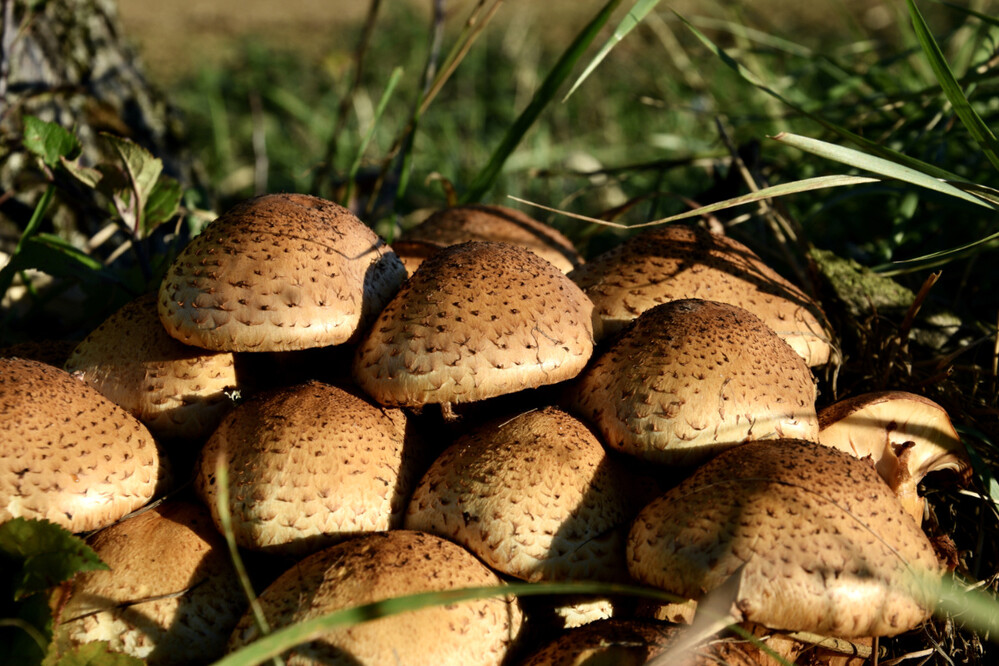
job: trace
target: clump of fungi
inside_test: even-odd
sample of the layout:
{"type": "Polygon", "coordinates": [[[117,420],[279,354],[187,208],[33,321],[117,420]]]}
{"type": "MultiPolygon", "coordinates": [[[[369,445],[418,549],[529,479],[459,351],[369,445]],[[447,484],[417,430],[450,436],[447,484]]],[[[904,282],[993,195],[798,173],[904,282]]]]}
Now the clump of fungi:
{"type": "Polygon", "coordinates": [[[809,369],[836,357],[830,329],[819,305],[740,243],[694,226],[672,226],[642,234],[586,264],[563,235],[518,211],[482,206],[442,210],[400,240],[412,250],[406,268],[396,253],[347,210],[315,197],[285,193],[247,200],[217,219],[178,256],[157,292],[131,302],[77,346],[63,369],[17,358],[0,358],[0,518],[45,517],[78,532],[96,530],[89,540],[112,568],[77,580],[56,633],[60,649],[96,638],[157,665],[210,659],[251,642],[264,632],[241,594],[220,533],[227,519],[260,589],[265,618],[274,627],[403,594],[523,581],[593,580],[647,586],[680,606],[588,597],[529,604],[504,596],[452,604],[325,632],[285,656],[293,664],[561,664],[599,657],[619,663],[771,663],[761,647],[717,632],[737,622],[786,658],[833,659],[801,637],[862,652],[873,637],[909,632],[934,610],[923,583],[940,578],[944,568],[920,527],[924,504],[916,489],[925,474],[944,469],[966,479],[969,462],[944,410],[927,398],[897,391],[857,396],[816,410],[816,382],[809,369]],[[175,491],[165,503],[132,515],[170,486],[175,491]],[[290,359],[311,350],[339,350],[295,365],[290,359]],[[297,367],[293,380],[281,373],[284,363],[297,367]],[[270,354],[270,365],[246,362],[270,354]]]}

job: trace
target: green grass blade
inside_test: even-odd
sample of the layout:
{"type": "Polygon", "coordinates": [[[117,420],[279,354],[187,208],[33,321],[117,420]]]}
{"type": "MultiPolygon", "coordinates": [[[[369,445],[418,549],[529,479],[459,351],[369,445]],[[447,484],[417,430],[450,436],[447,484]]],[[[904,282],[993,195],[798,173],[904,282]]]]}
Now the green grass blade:
{"type": "Polygon", "coordinates": [[[402,75],[403,71],[401,67],[396,67],[391,74],[386,88],[379,101],[371,124],[364,136],[359,146],[349,171],[347,187],[342,204],[347,207],[353,194],[356,176],[359,170],[365,153],[388,103],[402,75]]]}
{"type": "Polygon", "coordinates": [[[999,17],[993,15],[989,15],[971,8],[951,2],[943,2],[939,0],[936,0],[938,3],[982,20],[986,23],[995,26],[999,26],[999,17]]]}
{"type": "Polygon", "coordinates": [[[605,25],[621,0],[609,0],[575,38],[546,77],[528,105],[508,129],[504,137],[493,153],[489,161],[477,175],[461,200],[463,203],[478,202],[494,184],[508,158],[541,113],[555,97],[558,89],[568,77],[576,64],[602,27],[605,25]]]}
{"type": "Polygon", "coordinates": [[[734,207],[760,201],[766,199],[820,189],[877,182],[881,179],[846,175],[835,175],[805,179],[764,188],[752,193],[728,199],[672,216],[648,222],[631,225],[622,224],[567,212],[509,195],[511,200],[572,218],[605,226],[623,229],[634,229],[660,225],[707,214],[734,207]]]}
{"type": "Polygon", "coordinates": [[[589,76],[621,40],[644,19],[647,14],[658,4],[660,0],[637,0],[624,18],[620,22],[611,36],[577,79],[561,101],[566,101],[574,92],[589,76]]]}
{"type": "Polygon", "coordinates": [[[957,81],[940,48],[913,0],[907,0],[911,20],[918,40],[943,91],[967,130],[979,145],[985,155],[995,168],[999,170],[999,143],[991,130],[972,107],[957,81]]]}

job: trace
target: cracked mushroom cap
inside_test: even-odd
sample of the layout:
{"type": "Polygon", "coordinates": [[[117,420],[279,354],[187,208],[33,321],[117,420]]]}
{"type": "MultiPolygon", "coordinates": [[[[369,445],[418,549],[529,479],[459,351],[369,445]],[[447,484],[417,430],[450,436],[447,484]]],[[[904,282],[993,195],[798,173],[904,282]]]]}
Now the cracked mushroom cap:
{"type": "Polygon", "coordinates": [[[584,368],[593,350],[591,303],[573,283],[548,262],[522,247],[494,242],[471,242],[447,247],[424,262],[382,312],[356,351],[353,369],[354,380],[381,404],[416,407],[431,403],[455,403],[470,402],[564,381],[577,375],[584,368]]]}
{"type": "Polygon", "coordinates": [[[211,434],[231,405],[227,392],[236,388],[238,384],[233,354],[226,352],[211,352],[184,344],[167,334],[157,314],[157,295],[150,293],[131,301],[109,317],[74,349],[64,367],[140,420],[157,436],[166,438],[203,439],[211,434]]]}
{"type": "Polygon", "coordinates": [[[693,465],[727,448],[752,440],[785,437],[815,440],[819,434],[815,406],[816,387],[811,372],[802,359],[756,316],[736,306],[694,299],[669,302],[644,312],[580,377],[566,394],[572,408],[596,426],[608,446],[654,462],[693,465]]]}
{"type": "Polygon", "coordinates": [[[220,455],[229,468],[229,505],[236,542],[247,548],[285,554],[306,554],[360,532],[386,530],[401,527],[407,500],[422,470],[422,455],[402,410],[382,408],[340,388],[315,381],[270,393],[242,403],[226,417],[203,448],[194,485],[221,530],[217,507],[216,460],[220,455]]]}
{"type": "Polygon", "coordinates": [[[819,442],[861,458],[870,456],[881,476],[896,494],[916,521],[921,523],[923,512],[923,500],[917,493],[918,484],[931,472],[948,470],[954,473],[963,485],[970,481],[971,464],[959,436],[943,407],[926,397],[903,391],[882,391],[858,395],[833,403],[819,412],[819,442]]]}
{"type": "Polygon", "coordinates": [[[15,358],[0,359],[0,522],[17,517],[48,520],[74,532],[93,530],[110,524],[147,503],[154,495],[162,473],[160,459],[154,439],[140,422],[92,388],[60,369],[38,362],[15,358]]]}
{"type": "Polygon", "coordinates": [[[110,649],[144,659],[150,665],[206,663],[222,656],[229,635],[245,610],[246,601],[223,538],[215,531],[206,509],[188,502],[171,501],[129,518],[94,535],[88,542],[110,570],[84,573],[74,581],[72,595],[62,614],[57,640],[65,647],[96,641],[108,641],[110,649]]]}
{"type": "MultiPolygon", "coordinates": [[[[281,576],[258,597],[265,615],[275,629],[337,610],[416,593],[503,584],[497,576],[464,548],[434,535],[403,530],[357,537],[309,556],[281,576]]],[[[425,608],[376,619],[350,627],[334,628],[313,642],[300,645],[284,655],[288,666],[308,664],[340,665],[405,663],[409,666],[499,666],[520,629],[522,615],[516,599],[495,597],[425,608]]],[[[246,613],[229,640],[230,650],[247,644],[260,637],[251,614],[246,613]]]]}
{"type": "Polygon", "coordinates": [[[599,325],[595,332],[598,341],[619,331],[629,322],[651,307],[675,300],[694,298],[726,303],[744,308],[759,317],[812,366],[825,364],[830,360],[831,351],[829,326],[819,306],[808,295],[767,266],[752,250],[737,241],[694,226],[673,224],[651,229],[635,236],[572,272],[569,277],[593,300],[599,325]]]}
{"type": "Polygon", "coordinates": [[[448,246],[470,241],[490,241],[503,242],[524,247],[553,264],[563,273],[567,273],[583,263],[582,256],[578,253],[570,240],[554,228],[533,218],[518,210],[497,205],[465,205],[441,209],[431,215],[420,224],[405,231],[400,237],[404,240],[426,241],[448,246]]]}
{"type": "Polygon", "coordinates": [[[405,268],[387,245],[347,209],[320,198],[298,194],[273,194],[251,199],[235,206],[212,223],[183,250],[171,266],[159,289],[159,315],[168,333],[184,343],[218,351],[287,351],[335,345],[356,339],[406,278],[405,268]]]}
{"type": "Polygon", "coordinates": [[[771,628],[844,637],[889,636],[908,631],[931,615],[918,589],[921,576],[939,576],[941,569],[930,542],[868,462],[819,444],[797,440],[754,442],[723,453],[641,511],[631,530],[628,543],[628,569],[637,580],[688,598],[698,598],[736,576],[742,576],[731,609],[734,620],[755,622],[771,628]]]}

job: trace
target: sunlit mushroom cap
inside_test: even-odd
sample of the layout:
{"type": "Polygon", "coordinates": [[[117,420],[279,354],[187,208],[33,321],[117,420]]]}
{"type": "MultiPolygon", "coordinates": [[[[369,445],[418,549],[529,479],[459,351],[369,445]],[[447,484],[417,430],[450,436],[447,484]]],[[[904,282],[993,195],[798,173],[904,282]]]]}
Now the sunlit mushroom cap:
{"type": "Polygon", "coordinates": [[[797,440],[756,441],[723,453],[641,511],[632,528],[628,545],[629,571],[638,580],[685,597],[698,598],[736,576],[741,576],[731,610],[735,620],[755,622],[773,628],[845,637],[894,635],[909,630],[931,614],[919,585],[940,575],[940,566],[930,543],[868,462],[819,444],[797,440]]]}
{"type": "Polygon", "coordinates": [[[110,570],[84,573],[74,583],[72,597],[62,612],[58,639],[60,643],[76,645],[93,641],[108,641],[110,649],[144,659],[150,665],[204,663],[223,656],[227,638],[245,610],[246,602],[223,538],[216,532],[206,511],[201,507],[187,502],[171,501],[127,519],[94,535],[88,542],[110,570]]]}
{"type": "Polygon", "coordinates": [[[413,407],[431,403],[457,403],[474,401],[571,379],[583,369],[592,352],[592,304],[572,282],[548,262],[525,249],[504,243],[471,242],[447,247],[424,262],[383,311],[357,350],[352,372],[357,383],[380,403],[413,407]]]}
{"type": "Polygon", "coordinates": [[[595,333],[598,340],[615,333],[644,311],[660,304],[679,299],[696,298],[726,303],[742,307],[759,317],[812,366],[824,364],[829,360],[831,351],[829,329],[821,309],[808,295],[767,266],[752,250],[735,240],[697,227],[675,224],[651,229],[632,238],[573,271],[570,276],[593,301],[600,325],[595,333]]]}
{"type": "MultiPolygon", "coordinates": [[[[453,543],[430,534],[402,530],[353,538],[307,557],[276,580],[258,597],[264,613],[275,630],[337,610],[416,593],[464,588],[501,585],[500,579],[469,552],[453,543]]],[[[403,663],[410,666],[488,666],[500,664],[520,629],[522,615],[518,603],[512,598],[495,597],[447,604],[407,612],[327,631],[320,639],[298,646],[284,655],[288,666],[320,664],[324,666],[403,663]]],[[[228,643],[233,650],[260,637],[251,613],[244,615],[228,643]]]]}
{"type": "Polygon", "coordinates": [[[607,445],[654,462],[685,464],[699,462],[724,449],[751,440],[782,437],[818,438],[814,380],[803,360],[756,316],[736,306],[694,299],[669,302],[646,311],[607,348],[566,393],[572,407],[597,427],[607,445]]]}
{"type": "Polygon", "coordinates": [[[65,365],[67,371],[78,374],[83,380],[144,423],[153,433],[161,437],[202,439],[212,432],[232,403],[226,392],[234,390],[238,384],[233,354],[226,352],[212,352],[184,344],[167,334],[158,317],[155,293],[151,293],[130,302],[109,317],[74,349],[65,365]]]}
{"type": "Polygon", "coordinates": [[[180,253],[168,272],[159,290],[159,315],[169,333],[185,343],[219,351],[285,351],[340,344],[356,338],[391,297],[406,276],[403,265],[374,232],[342,206],[315,197],[298,194],[275,194],[244,201],[214,221],[180,253]]]}
{"type": "Polygon", "coordinates": [[[140,422],[92,388],[60,369],[38,362],[14,358],[0,360],[0,522],[16,517],[46,519],[74,532],[87,531],[108,525],[147,503],[153,496],[161,475],[160,459],[152,436],[140,422]]]}

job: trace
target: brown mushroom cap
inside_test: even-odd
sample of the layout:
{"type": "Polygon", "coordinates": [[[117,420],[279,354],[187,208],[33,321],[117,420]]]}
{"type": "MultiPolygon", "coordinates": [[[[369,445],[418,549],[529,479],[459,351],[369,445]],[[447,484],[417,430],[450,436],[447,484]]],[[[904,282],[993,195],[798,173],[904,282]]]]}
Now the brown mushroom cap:
{"type": "Polygon", "coordinates": [[[421,455],[402,410],[382,408],[344,390],[316,381],[263,395],[239,405],[223,421],[202,450],[195,483],[196,491],[209,507],[216,522],[220,527],[216,494],[216,459],[221,455],[229,468],[229,503],[236,543],[252,549],[290,554],[310,553],[358,532],[400,528],[409,495],[423,469],[421,455]]]}
{"type": "Polygon", "coordinates": [[[931,614],[919,590],[920,576],[939,574],[940,568],[931,544],[869,463],[819,444],[797,440],[754,442],[723,453],[641,511],[631,530],[628,546],[629,570],[636,579],[682,596],[697,598],[725,583],[733,575],[742,576],[731,611],[736,620],[756,622],[768,627],[846,637],[894,635],[911,629],[931,614]]]}
{"type": "Polygon", "coordinates": [[[971,465],[958,434],[943,407],[926,397],[903,391],[881,391],[859,395],[833,403],[819,412],[819,442],[858,457],[871,457],[881,475],[917,522],[922,520],[923,502],[917,493],[917,487],[925,475],[935,471],[948,470],[956,474],[962,483],[970,481],[971,465]]]}
{"type": "Polygon", "coordinates": [[[144,423],[157,437],[203,439],[213,431],[231,404],[225,392],[235,389],[238,384],[233,354],[224,352],[212,352],[183,344],[166,333],[157,314],[156,293],[149,293],[130,302],[109,317],[74,349],[65,365],[67,371],[78,374],[83,380],[144,423]]]}
{"type": "Polygon", "coordinates": [[[406,268],[408,275],[412,275],[426,259],[434,254],[447,245],[431,241],[415,240],[394,240],[392,244],[393,249],[406,268]]]}
{"type": "Polygon", "coordinates": [[[496,241],[521,246],[550,262],[562,272],[567,273],[584,262],[570,240],[554,228],[533,218],[518,210],[497,205],[466,205],[446,208],[436,211],[420,224],[405,231],[401,236],[403,240],[429,241],[443,245],[453,245],[469,241],[496,241]]]}
{"type": "Polygon", "coordinates": [[[147,503],[153,496],[161,475],[160,459],[155,442],[149,432],[140,422],[92,388],[60,369],[39,362],[13,358],[0,360],[0,522],[16,517],[46,519],[74,532],[87,531],[108,525],[147,503]]]}
{"type": "Polygon", "coordinates": [[[315,197],[297,194],[277,194],[258,197],[237,205],[213,222],[180,253],[168,272],[159,290],[159,315],[169,333],[185,343],[219,351],[283,351],[335,345],[356,339],[406,278],[404,266],[374,232],[342,206],[315,197]]]}
{"type": "Polygon", "coordinates": [[[90,545],[111,570],[89,572],[78,577],[74,583],[72,597],[61,613],[62,620],[56,639],[65,647],[99,640],[108,642],[110,649],[144,659],[150,664],[206,663],[223,655],[227,638],[245,610],[246,602],[223,539],[215,530],[207,513],[202,507],[187,502],[171,501],[127,519],[96,534],[90,540],[90,545]],[[163,597],[147,601],[140,601],[151,597],[163,597]]]}
{"type": "Polygon", "coordinates": [[[504,243],[472,242],[447,247],[424,262],[383,311],[358,348],[353,367],[354,378],[364,390],[382,404],[417,407],[429,403],[457,403],[474,401],[558,382],[574,377],[583,369],[593,350],[591,304],[577,287],[549,263],[526,249],[504,243]]]}
{"type": "Polygon", "coordinates": [[[816,390],[810,370],[801,358],[756,316],[736,306],[692,299],[669,302],[644,312],[580,377],[567,394],[571,406],[597,427],[607,445],[654,462],[685,464],[701,461],[724,449],[751,440],[781,437],[817,438],[817,420],[814,407],[816,390]]]}
{"type": "MultiPolygon", "coordinates": [[[[500,579],[466,550],[434,535],[401,530],[355,538],[307,557],[272,583],[258,599],[273,629],[279,628],[337,610],[420,592],[501,585],[500,579]]],[[[494,597],[427,608],[376,619],[358,625],[330,630],[321,639],[296,647],[284,656],[289,666],[301,664],[347,665],[404,663],[410,666],[471,666],[500,664],[521,626],[521,612],[515,599],[494,597]]],[[[260,637],[250,613],[245,614],[228,643],[233,650],[260,637]]]]}
{"type": "Polygon", "coordinates": [[[819,306],[806,294],[770,268],[750,249],[737,241],[694,226],[673,224],[651,229],[630,239],[573,271],[569,276],[593,301],[597,317],[602,324],[595,332],[598,340],[614,334],[644,311],[660,304],[679,299],[695,298],[726,303],[742,307],[759,317],[812,366],[828,363],[831,352],[829,327],[819,306]]]}

